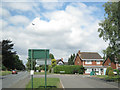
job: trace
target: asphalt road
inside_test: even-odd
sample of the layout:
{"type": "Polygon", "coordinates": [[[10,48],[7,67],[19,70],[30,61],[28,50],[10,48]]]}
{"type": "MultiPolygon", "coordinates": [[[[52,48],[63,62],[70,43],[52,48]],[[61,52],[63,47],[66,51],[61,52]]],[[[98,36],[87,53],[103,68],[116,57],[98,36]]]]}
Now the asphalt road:
{"type": "MultiPolygon", "coordinates": [[[[99,81],[101,80],[96,80],[89,78],[91,76],[79,75],[47,75],[47,77],[55,77],[60,78],[61,82],[62,82],[63,88],[118,88],[118,86],[112,85],[105,82],[99,81]]],[[[36,75],[33,77],[44,77],[44,75],[36,75]]]]}
{"type": "MultiPolygon", "coordinates": [[[[0,82],[2,79],[2,88],[18,88],[20,87],[16,87],[16,83],[20,82],[20,81],[25,79],[25,78],[29,77],[29,73],[25,71],[21,72],[18,72],[18,74],[12,74],[4,76],[1,78],[0,77],[0,82]]],[[[19,86],[21,85],[20,83],[19,86]]],[[[23,86],[23,88],[24,88],[24,87],[23,86]]]]}

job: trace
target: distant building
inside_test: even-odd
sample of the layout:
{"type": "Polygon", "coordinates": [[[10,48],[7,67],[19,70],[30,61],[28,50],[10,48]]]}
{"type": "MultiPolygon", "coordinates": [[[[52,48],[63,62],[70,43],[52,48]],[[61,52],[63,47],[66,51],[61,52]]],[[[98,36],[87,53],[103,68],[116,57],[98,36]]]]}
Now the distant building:
{"type": "Polygon", "coordinates": [[[95,74],[100,75],[102,73],[103,69],[103,64],[102,66],[103,61],[102,57],[96,52],[82,52],[78,51],[78,53],[77,53],[75,58],[74,59],[74,64],[77,65],[83,65],[83,66],[86,70],[85,69],[85,74],[89,74],[93,71],[97,71],[97,73],[95,74]]]}
{"type": "Polygon", "coordinates": [[[63,58],[56,60],[57,65],[64,65],[64,63],[63,58]]]}

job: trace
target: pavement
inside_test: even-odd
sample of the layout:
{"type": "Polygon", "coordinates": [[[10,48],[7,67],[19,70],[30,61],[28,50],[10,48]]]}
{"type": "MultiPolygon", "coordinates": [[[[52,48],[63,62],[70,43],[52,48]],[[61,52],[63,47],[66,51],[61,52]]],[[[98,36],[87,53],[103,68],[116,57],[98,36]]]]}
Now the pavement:
{"type": "MultiPolygon", "coordinates": [[[[95,80],[88,77],[92,77],[88,75],[66,75],[62,74],[62,75],[57,74],[59,75],[55,74],[53,75],[47,75],[47,77],[53,77],[60,78],[61,82],[62,82],[63,88],[118,88],[118,86],[112,85],[105,82],[99,80],[95,80]]],[[[34,75],[34,77],[44,77],[44,75],[34,75]]]]}

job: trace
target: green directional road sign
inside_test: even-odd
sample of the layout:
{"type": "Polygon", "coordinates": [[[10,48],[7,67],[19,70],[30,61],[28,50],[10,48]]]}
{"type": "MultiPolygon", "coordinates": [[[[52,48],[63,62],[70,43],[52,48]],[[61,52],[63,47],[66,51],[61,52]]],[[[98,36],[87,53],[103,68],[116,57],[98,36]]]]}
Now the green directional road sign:
{"type": "Polygon", "coordinates": [[[49,59],[49,49],[29,49],[28,56],[29,54],[29,59],[31,59],[31,51],[32,53],[32,59],[39,59],[37,60],[43,59],[47,59],[45,58],[49,59]]]}
{"type": "MultiPolygon", "coordinates": [[[[31,61],[31,72],[33,69],[33,60],[37,60],[36,59],[41,61],[44,60],[45,62],[45,88],[47,88],[47,70],[46,72],[47,59],[49,59],[49,49],[29,49],[28,52],[28,56],[31,61]]],[[[32,82],[31,81],[32,90],[33,90],[33,74],[31,74],[31,80],[32,82]]]]}

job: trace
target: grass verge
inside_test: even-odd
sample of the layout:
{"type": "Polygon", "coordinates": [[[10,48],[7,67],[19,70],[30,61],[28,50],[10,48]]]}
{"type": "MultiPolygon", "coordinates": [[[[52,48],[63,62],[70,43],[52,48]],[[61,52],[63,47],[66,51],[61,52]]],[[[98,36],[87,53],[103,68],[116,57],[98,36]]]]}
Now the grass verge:
{"type": "Polygon", "coordinates": [[[4,76],[12,73],[10,72],[12,71],[0,71],[0,76],[4,76]]]}
{"type": "MultiPolygon", "coordinates": [[[[50,89],[62,88],[60,82],[59,78],[47,78],[47,88],[50,89]]],[[[33,78],[33,88],[35,88],[35,90],[39,90],[40,88],[44,88],[45,86],[45,79],[43,78],[33,78]]],[[[28,84],[27,86],[26,84],[26,90],[30,90],[28,89],[31,88],[31,80],[28,84]]]]}
{"type": "MultiPolygon", "coordinates": [[[[38,75],[45,75],[45,72],[36,72],[33,74],[38,75]]],[[[47,75],[52,74],[54,73],[51,73],[47,72],[47,75]]]]}
{"type": "Polygon", "coordinates": [[[97,75],[96,77],[103,79],[105,79],[107,81],[111,81],[120,82],[120,76],[118,75],[114,75],[116,76],[111,77],[107,75],[97,75]]]}

